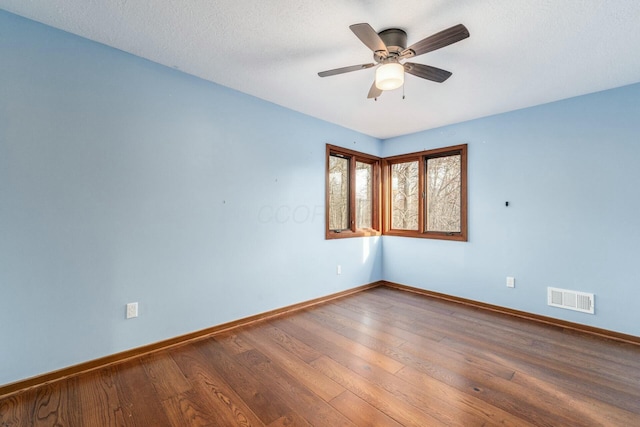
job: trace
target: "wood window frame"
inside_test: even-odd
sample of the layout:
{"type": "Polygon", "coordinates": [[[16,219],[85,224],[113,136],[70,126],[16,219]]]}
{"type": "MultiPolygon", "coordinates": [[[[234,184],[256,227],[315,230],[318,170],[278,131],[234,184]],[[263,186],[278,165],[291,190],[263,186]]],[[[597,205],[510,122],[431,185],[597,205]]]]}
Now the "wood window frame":
{"type": "Polygon", "coordinates": [[[413,153],[394,156],[382,159],[382,198],[383,222],[382,235],[461,241],[468,241],[468,226],[467,222],[468,216],[467,189],[467,144],[440,148],[413,153]],[[460,232],[443,232],[427,231],[425,225],[426,195],[425,183],[426,175],[426,165],[427,159],[457,154],[461,155],[461,179],[460,232]],[[418,161],[418,183],[419,187],[418,194],[419,199],[418,206],[418,230],[408,230],[392,229],[391,224],[392,213],[391,198],[392,193],[391,186],[391,165],[404,162],[418,161]]]}
{"type": "Polygon", "coordinates": [[[326,144],[325,196],[325,235],[326,239],[335,239],[356,237],[375,236],[381,235],[381,208],[382,204],[381,193],[381,159],[375,156],[328,144],[326,144]],[[330,230],[329,225],[330,212],[329,193],[330,186],[329,179],[329,168],[330,156],[336,156],[350,159],[349,168],[349,188],[348,192],[349,214],[349,220],[350,228],[343,230],[330,230]],[[371,164],[373,166],[372,189],[372,228],[360,229],[356,229],[356,185],[355,181],[356,171],[356,162],[371,164]]]}

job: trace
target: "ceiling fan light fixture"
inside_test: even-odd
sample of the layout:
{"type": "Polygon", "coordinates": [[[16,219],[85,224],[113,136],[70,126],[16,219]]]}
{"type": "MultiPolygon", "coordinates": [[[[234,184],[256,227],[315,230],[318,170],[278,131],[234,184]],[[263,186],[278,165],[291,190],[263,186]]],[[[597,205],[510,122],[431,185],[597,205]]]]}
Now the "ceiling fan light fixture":
{"type": "Polygon", "coordinates": [[[404,83],[404,66],[397,62],[390,62],[381,65],[376,69],[375,78],[375,84],[378,89],[383,90],[393,90],[401,87],[404,83]]]}

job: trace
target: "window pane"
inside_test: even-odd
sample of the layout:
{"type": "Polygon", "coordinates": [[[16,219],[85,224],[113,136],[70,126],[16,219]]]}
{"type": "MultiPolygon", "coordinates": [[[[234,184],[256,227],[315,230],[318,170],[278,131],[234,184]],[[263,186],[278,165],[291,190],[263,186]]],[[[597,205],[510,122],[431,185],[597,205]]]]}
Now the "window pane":
{"type": "Polygon", "coordinates": [[[349,159],[331,155],[329,158],[329,230],[344,230],[349,228],[349,211],[348,194],[349,184],[348,180],[349,168],[349,159]]]}
{"type": "Polygon", "coordinates": [[[392,203],[392,217],[391,228],[403,230],[418,230],[418,181],[418,161],[414,161],[403,163],[396,163],[391,166],[392,203]]]}
{"type": "Polygon", "coordinates": [[[427,182],[426,186],[427,194],[426,231],[452,232],[461,232],[461,218],[460,214],[461,192],[461,155],[452,155],[450,156],[427,159],[427,182]]]}
{"type": "Polygon", "coordinates": [[[373,182],[373,165],[368,163],[356,162],[356,169],[355,184],[356,188],[355,192],[356,202],[356,228],[359,229],[365,228],[369,229],[372,228],[373,182]]]}

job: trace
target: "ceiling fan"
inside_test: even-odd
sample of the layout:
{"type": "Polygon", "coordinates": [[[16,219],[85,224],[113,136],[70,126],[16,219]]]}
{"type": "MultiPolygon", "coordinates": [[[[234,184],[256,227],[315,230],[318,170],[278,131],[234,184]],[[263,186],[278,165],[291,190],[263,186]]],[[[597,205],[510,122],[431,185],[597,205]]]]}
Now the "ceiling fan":
{"type": "Polygon", "coordinates": [[[410,62],[400,62],[403,60],[430,52],[457,42],[469,37],[469,33],[465,25],[459,24],[437,33],[413,44],[407,48],[407,35],[405,31],[397,28],[386,29],[378,33],[367,23],[360,23],[349,26],[352,31],[368,48],[372,50],[375,63],[356,65],[329,70],[317,73],[321,77],[325,77],[370,68],[379,64],[376,70],[375,78],[367,97],[377,99],[383,91],[396,89],[403,85],[405,72],[421,78],[441,83],[448,79],[453,73],[431,66],[410,62]]]}

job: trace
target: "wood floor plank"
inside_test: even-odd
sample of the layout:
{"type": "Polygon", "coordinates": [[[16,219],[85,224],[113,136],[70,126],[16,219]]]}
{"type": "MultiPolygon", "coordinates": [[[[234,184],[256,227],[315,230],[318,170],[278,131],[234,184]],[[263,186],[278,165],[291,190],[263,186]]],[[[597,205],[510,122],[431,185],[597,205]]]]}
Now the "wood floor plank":
{"type": "Polygon", "coordinates": [[[331,310],[338,310],[346,316],[355,320],[365,321],[370,325],[382,331],[395,335],[408,341],[414,341],[418,336],[418,339],[426,339],[437,342],[444,338],[448,334],[440,331],[435,331],[429,328],[423,329],[417,331],[409,319],[405,321],[402,315],[393,312],[388,309],[380,312],[370,311],[363,307],[355,303],[356,299],[351,301],[337,301],[331,306],[331,310]],[[419,336],[416,332],[420,332],[419,336]]]}
{"type": "Polygon", "coordinates": [[[454,379],[450,380],[446,383],[434,378],[423,372],[407,366],[396,375],[414,386],[422,390],[428,391],[430,395],[438,396],[438,398],[448,403],[462,413],[469,413],[482,420],[487,425],[513,426],[518,427],[533,426],[533,424],[520,417],[518,411],[507,411],[495,405],[495,400],[486,401],[481,399],[476,394],[481,391],[478,386],[468,387],[460,387],[458,382],[454,379]]]}
{"type": "Polygon", "coordinates": [[[402,425],[385,414],[376,408],[349,391],[345,391],[333,399],[329,402],[340,412],[347,415],[355,425],[360,426],[393,427],[402,427],[402,425]]]}
{"type": "Polygon", "coordinates": [[[97,427],[120,427],[126,425],[123,411],[121,407],[117,389],[112,376],[113,370],[109,369],[103,369],[98,371],[89,373],[83,376],[79,377],[78,388],[80,398],[78,403],[81,408],[83,415],[82,425],[97,427]]]}
{"type": "Polygon", "coordinates": [[[395,289],[382,286],[374,289],[366,294],[366,300],[383,301],[391,304],[394,310],[397,310],[398,302],[403,302],[404,304],[412,306],[420,310],[426,310],[432,313],[438,313],[447,316],[454,316],[459,310],[459,305],[455,303],[433,298],[426,298],[417,295],[411,292],[399,292],[395,289]]]}
{"type": "Polygon", "coordinates": [[[373,365],[368,364],[366,360],[353,357],[351,358],[342,358],[338,363],[375,387],[385,391],[409,404],[427,413],[434,418],[447,425],[457,425],[457,420],[464,418],[466,425],[482,425],[485,421],[474,411],[467,412],[464,406],[449,403],[450,401],[441,399],[442,395],[417,387],[395,375],[373,365]]]}
{"type": "Polygon", "coordinates": [[[565,361],[569,354],[573,361],[581,366],[587,366],[590,371],[595,371],[607,377],[613,377],[625,381],[631,381],[635,383],[640,383],[640,360],[633,357],[616,355],[613,353],[621,343],[609,342],[604,345],[595,346],[570,343],[564,336],[555,338],[558,341],[534,339],[532,346],[539,352],[552,359],[560,362],[565,361]]]}
{"type": "MultiPolygon", "coordinates": [[[[398,347],[393,347],[376,339],[344,325],[335,331],[346,338],[363,345],[373,350],[390,357],[405,365],[412,363],[421,363],[425,359],[432,363],[454,370],[459,369],[464,366],[472,369],[485,371],[506,378],[512,378],[514,371],[494,362],[450,349],[437,343],[429,343],[425,345],[424,341],[418,336],[416,340],[406,341],[398,347]],[[413,354],[420,354],[418,359],[404,351],[407,348],[413,348],[413,354]]],[[[332,327],[335,323],[330,319],[324,319],[323,323],[328,327],[332,327]]],[[[310,315],[319,317],[315,310],[311,310],[310,315]]]]}
{"type": "MultiPolygon", "coordinates": [[[[444,425],[443,422],[422,411],[419,409],[410,405],[400,398],[374,384],[363,379],[335,361],[328,357],[324,356],[311,362],[311,365],[327,376],[344,386],[348,390],[385,414],[398,422],[404,426],[414,426],[416,427],[444,425]]],[[[461,426],[464,424],[456,424],[461,426]]]]}
{"type": "Polygon", "coordinates": [[[170,356],[168,352],[164,351],[162,352],[157,352],[141,358],[142,365],[160,400],[165,400],[187,392],[192,388],[175,362],[170,356]]]}
{"type": "Polygon", "coordinates": [[[77,401],[77,378],[72,378],[66,380],[51,384],[38,389],[35,394],[35,399],[32,417],[34,427],[47,426],[55,425],[60,427],[78,425],[82,420],[81,408],[77,405],[71,403],[77,401]]]}
{"type": "Polygon", "coordinates": [[[283,369],[291,375],[294,376],[309,389],[328,402],[346,390],[343,387],[326,377],[318,374],[316,370],[306,363],[293,355],[263,334],[248,328],[242,334],[245,340],[249,342],[256,348],[271,359],[279,362],[283,369]]]}
{"type": "Polygon", "coordinates": [[[192,386],[194,391],[202,403],[199,407],[205,406],[210,414],[209,420],[213,419],[221,425],[259,426],[264,424],[255,414],[248,403],[234,390],[233,386],[220,375],[217,370],[211,368],[211,361],[199,348],[208,344],[209,340],[184,347],[181,351],[172,353],[172,357],[192,386]]]}
{"type": "Polygon", "coordinates": [[[314,314],[328,318],[330,318],[333,322],[357,331],[362,334],[383,342],[390,346],[397,347],[407,341],[393,334],[382,331],[378,328],[370,326],[363,322],[364,319],[357,321],[345,316],[334,310],[331,310],[330,306],[324,305],[311,310],[314,314]]]}
{"type": "Polygon", "coordinates": [[[326,341],[328,341],[349,353],[356,354],[360,357],[365,358],[371,363],[391,373],[397,372],[405,366],[396,360],[366,346],[340,335],[339,331],[335,331],[323,327],[321,323],[316,320],[306,312],[302,312],[298,315],[287,320],[298,325],[307,331],[319,336],[322,335],[326,341]]]}
{"type": "Polygon", "coordinates": [[[270,385],[256,374],[239,363],[232,357],[216,339],[208,340],[207,346],[201,346],[200,349],[210,362],[210,366],[231,385],[236,393],[251,407],[253,411],[264,424],[268,424],[294,411],[281,396],[274,392],[270,385]]]}
{"type": "Polygon", "coordinates": [[[224,418],[217,416],[216,412],[208,405],[203,395],[192,390],[167,398],[161,402],[172,427],[207,427],[217,425],[212,422],[212,419],[218,419],[218,423],[224,418]]]}
{"type": "Polygon", "coordinates": [[[285,416],[281,417],[268,425],[268,427],[313,427],[309,422],[296,413],[292,413],[285,416]]]}
{"type": "Polygon", "coordinates": [[[353,340],[357,337],[356,341],[373,349],[389,349],[398,347],[407,341],[385,333],[377,334],[370,334],[355,322],[345,322],[338,316],[330,312],[315,309],[308,311],[308,314],[317,322],[327,328],[332,330],[349,339],[353,340]]]}
{"type": "MultiPolygon", "coordinates": [[[[513,328],[507,330],[494,328],[491,324],[484,322],[469,322],[461,315],[462,323],[443,318],[438,314],[429,316],[430,321],[428,327],[449,331],[449,339],[458,340],[469,342],[471,347],[462,351],[466,354],[473,354],[474,349],[486,347],[487,351],[496,362],[507,360],[516,362],[523,361],[526,365],[540,373],[552,372],[551,376],[559,381],[565,378],[575,385],[575,391],[591,395],[590,387],[580,386],[588,376],[588,384],[598,383],[605,389],[613,385],[616,389],[624,391],[628,397],[620,402],[626,410],[633,405],[633,401],[640,399],[638,395],[638,388],[633,384],[628,384],[624,381],[615,383],[613,377],[600,375],[597,370],[582,370],[574,364],[567,364],[567,356],[561,357],[549,358],[546,353],[536,351],[532,337],[525,334],[513,333],[519,331],[518,326],[525,321],[518,319],[510,319],[513,328]],[[506,356],[502,357],[502,352],[509,352],[506,356]],[[487,349],[487,343],[491,345],[487,349]]],[[[513,370],[522,365],[517,363],[508,367],[513,370]]],[[[502,322],[504,316],[499,316],[502,322]]],[[[420,321],[416,320],[417,327],[420,321]]]]}
{"type": "Polygon", "coordinates": [[[595,375],[591,376],[588,371],[578,372],[569,359],[566,364],[558,364],[546,359],[543,354],[534,354],[525,351],[520,347],[504,341],[500,346],[493,344],[487,347],[487,341],[467,337],[464,343],[448,338],[442,342],[451,347],[474,354],[481,352],[482,356],[499,363],[502,361],[515,370],[544,379],[547,382],[587,397],[593,398],[629,411],[637,412],[638,406],[640,389],[637,385],[627,385],[619,388],[619,384],[614,381],[599,377],[595,375]]]}
{"type": "MultiPolygon", "coordinates": [[[[481,399],[501,409],[512,413],[522,418],[538,424],[542,423],[542,419],[551,417],[561,421],[566,413],[571,413],[571,406],[563,402],[557,402],[549,398],[548,394],[528,393],[527,389],[519,388],[510,382],[510,378],[503,378],[481,370],[469,370],[460,375],[456,369],[452,370],[433,369],[428,364],[419,364],[411,367],[433,378],[446,382],[462,391],[469,393],[476,391],[476,395],[481,399]]],[[[404,370],[398,374],[406,378],[417,378],[421,376],[414,371],[404,370]]],[[[423,349],[414,349],[421,353],[423,349]]],[[[475,349],[468,349],[472,354],[475,349]]],[[[567,418],[566,422],[572,420],[567,418]]]]}
{"type": "Polygon", "coordinates": [[[245,352],[253,348],[245,343],[242,337],[238,335],[238,331],[231,331],[233,332],[222,334],[217,337],[218,341],[224,344],[228,351],[232,354],[236,354],[245,352]]]}
{"type": "Polygon", "coordinates": [[[306,362],[312,361],[323,355],[320,350],[312,347],[294,338],[277,327],[277,321],[273,321],[271,324],[260,328],[260,332],[263,333],[270,338],[280,346],[300,359],[306,362]]]}
{"type": "MultiPolygon", "coordinates": [[[[480,371],[470,370],[461,375],[454,371],[439,369],[432,369],[428,364],[415,366],[417,370],[431,377],[448,383],[462,391],[470,393],[475,389],[479,398],[500,408],[537,424],[542,424],[544,419],[565,420],[566,424],[581,425],[594,425],[590,423],[582,424],[582,421],[573,421],[571,414],[577,414],[576,407],[576,401],[591,400],[585,396],[572,398],[567,394],[564,399],[558,400],[551,398],[544,388],[537,388],[521,387],[516,382],[480,371]]],[[[397,374],[405,378],[420,378],[420,375],[410,369],[405,369],[397,374]]],[[[480,341],[476,347],[482,347],[480,341]]],[[[611,409],[609,405],[603,409],[611,409]]],[[[552,422],[546,425],[554,425],[552,422]]],[[[584,420],[583,416],[578,418],[584,420]]]]}
{"type": "Polygon", "coordinates": [[[154,425],[170,425],[160,401],[157,397],[155,389],[147,376],[139,358],[129,363],[115,366],[110,369],[113,371],[113,379],[116,385],[125,423],[125,425],[140,427],[154,425]]]}
{"type": "Polygon", "coordinates": [[[167,426],[211,427],[216,426],[369,426],[571,426],[640,427],[640,346],[621,342],[393,288],[378,287],[367,290],[185,344],[0,398],[0,427],[33,426],[86,426],[90,427],[167,426]]]}
{"type": "MultiPolygon", "coordinates": [[[[630,367],[632,376],[640,367],[640,361],[634,356],[635,352],[629,352],[630,344],[599,339],[583,334],[579,337],[574,333],[569,333],[565,330],[557,328],[556,329],[518,319],[508,316],[489,316],[485,313],[471,312],[473,313],[457,313],[456,317],[477,325],[510,334],[516,329],[519,336],[528,336],[531,340],[531,351],[541,350],[548,359],[562,362],[566,361],[566,357],[569,353],[573,360],[584,365],[589,365],[590,371],[602,372],[606,376],[617,376],[627,379],[629,375],[619,375],[623,370],[628,372],[630,367]],[[606,353],[602,351],[604,345],[607,349],[606,353]]],[[[640,373],[632,377],[633,381],[640,381],[640,373]]]]}
{"type": "Polygon", "coordinates": [[[325,401],[307,388],[294,377],[288,374],[256,349],[253,349],[237,355],[237,359],[247,368],[260,373],[261,377],[281,396],[285,396],[289,405],[296,408],[304,408],[304,411],[296,411],[300,416],[308,421],[311,425],[326,426],[356,427],[344,415],[336,411],[325,401]]]}
{"type": "Polygon", "coordinates": [[[443,368],[449,371],[456,372],[466,369],[472,370],[478,373],[485,373],[507,379],[511,379],[516,371],[509,366],[505,366],[493,360],[489,360],[479,356],[462,352],[454,351],[448,347],[441,344],[437,344],[430,347],[413,345],[415,344],[408,342],[402,345],[400,349],[409,353],[414,356],[410,360],[416,360],[415,365],[420,365],[423,369],[428,366],[432,369],[439,369],[443,368]]]}
{"type": "Polygon", "coordinates": [[[4,427],[14,427],[19,425],[20,421],[29,419],[28,415],[25,410],[27,408],[23,405],[21,405],[21,400],[16,395],[0,400],[0,425],[4,427]]]}
{"type": "MultiPolygon", "coordinates": [[[[640,426],[640,401],[636,401],[635,413],[621,409],[599,400],[583,396],[577,395],[570,390],[556,387],[544,380],[517,372],[511,382],[517,385],[523,390],[528,390],[534,396],[546,395],[550,405],[561,412],[574,414],[573,418],[579,417],[587,425],[612,425],[631,426],[636,425],[640,426]]],[[[571,421],[576,425],[575,421],[571,421]]]]}
{"type": "Polygon", "coordinates": [[[398,376],[417,386],[421,385],[438,392],[449,401],[458,401],[462,396],[464,404],[483,412],[490,418],[504,418],[511,426],[530,425],[552,427],[560,425],[573,425],[570,418],[565,418],[563,414],[548,408],[544,403],[544,396],[525,395],[524,391],[513,386],[508,385],[509,381],[488,376],[473,378],[453,372],[444,372],[424,371],[419,368],[407,367],[399,372],[398,376]],[[448,387],[443,389],[437,382],[445,383],[448,387]],[[475,396],[477,400],[470,400],[465,396],[475,396]],[[503,387],[496,386],[496,382],[503,383],[503,387]],[[510,394],[511,389],[520,393],[510,394]],[[506,413],[511,416],[502,416],[506,413]],[[461,395],[451,389],[457,390],[461,395]]]}
{"type": "MultiPolygon", "coordinates": [[[[405,376],[399,374],[407,369],[405,368],[393,375],[367,364],[360,360],[354,358],[350,359],[341,359],[339,363],[372,383],[401,398],[414,406],[425,410],[448,425],[454,425],[457,419],[463,418],[467,425],[475,424],[481,425],[486,422],[495,423],[497,419],[501,425],[525,425],[523,421],[495,408],[487,408],[486,404],[465,393],[455,389],[437,380],[433,380],[429,383],[429,387],[425,388],[425,382],[418,383],[416,388],[411,381],[404,381],[405,376]]],[[[413,358],[409,355],[403,354],[400,349],[395,355],[399,360],[403,360],[406,365],[417,365],[429,371],[440,370],[441,378],[446,379],[456,373],[433,365],[432,359],[413,358]]],[[[471,365],[467,368],[475,371],[475,367],[471,365]]],[[[485,375],[491,375],[485,371],[485,375]]],[[[467,391],[474,393],[471,389],[467,391]]],[[[508,377],[512,376],[512,371],[508,377]]]]}

